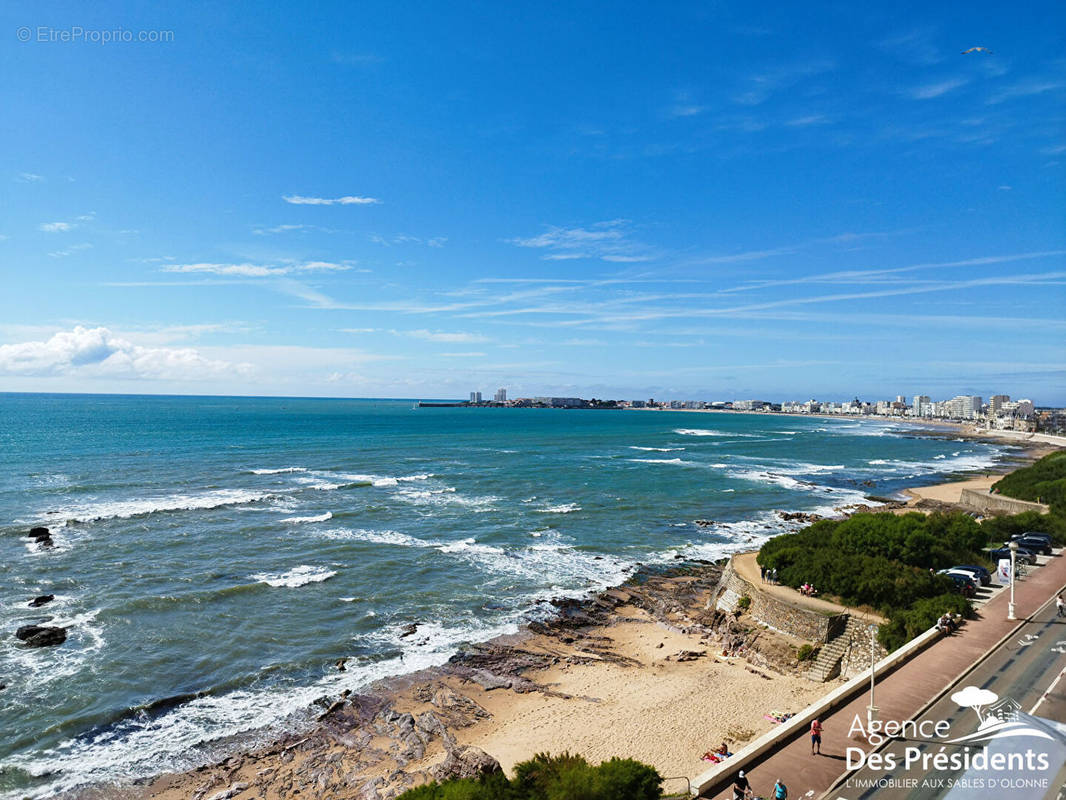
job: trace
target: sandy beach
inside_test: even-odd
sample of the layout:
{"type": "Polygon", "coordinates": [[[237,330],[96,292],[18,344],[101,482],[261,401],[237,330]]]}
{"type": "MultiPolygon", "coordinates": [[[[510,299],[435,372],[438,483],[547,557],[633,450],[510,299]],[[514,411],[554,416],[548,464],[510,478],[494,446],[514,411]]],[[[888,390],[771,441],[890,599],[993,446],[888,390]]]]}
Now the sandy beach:
{"type": "MultiPolygon", "coordinates": [[[[676,575],[655,576],[565,609],[558,625],[533,625],[533,631],[475,647],[473,653],[448,665],[377,687],[373,694],[339,701],[310,734],[186,774],[165,776],[137,789],[137,796],[169,800],[210,797],[245,783],[241,796],[270,800],[295,797],[384,798],[432,777],[448,751],[473,746],[493,756],[505,770],[537,753],[569,750],[595,762],[615,756],[632,757],[655,766],[664,777],[693,776],[709,766],[700,756],[727,741],[731,751],[773,727],[770,712],[798,712],[830,688],[803,678],[793,655],[800,642],[705,608],[721,569],[707,564],[676,575]],[[734,648],[739,640],[748,648],[748,659],[724,657],[723,642],[734,648]]],[[[674,780],[665,788],[683,790],[685,781],[674,780]]]]}

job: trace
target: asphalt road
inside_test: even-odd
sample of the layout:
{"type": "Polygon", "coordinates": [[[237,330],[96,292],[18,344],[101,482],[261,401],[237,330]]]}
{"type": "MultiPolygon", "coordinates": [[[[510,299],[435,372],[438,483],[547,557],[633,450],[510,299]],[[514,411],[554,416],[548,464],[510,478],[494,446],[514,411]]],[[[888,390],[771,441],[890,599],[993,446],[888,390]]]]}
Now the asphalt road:
{"type": "Polygon", "coordinates": [[[988,742],[987,753],[1014,753],[1016,759],[1029,750],[1048,759],[1044,769],[1038,759],[1013,770],[951,768],[952,764],[935,764],[933,756],[973,756],[984,748],[981,743],[971,743],[968,750],[963,744],[950,744],[946,741],[976,732],[980,719],[972,707],[960,707],[951,696],[968,686],[995,692],[999,704],[1008,698],[1016,703],[1020,712],[1060,723],[1066,722],[1066,617],[1057,617],[1053,600],[1039,609],[1017,632],[922,715],[918,721],[928,721],[923,730],[908,730],[879,752],[896,760],[895,769],[869,764],[850,776],[846,783],[826,796],[835,800],[935,800],[939,798],[997,798],[1003,800],[1027,798],[1066,798],[1066,732],[1051,735],[1057,740],[1020,736],[988,742]],[[932,726],[940,720],[949,723],[936,731],[932,726]]]}

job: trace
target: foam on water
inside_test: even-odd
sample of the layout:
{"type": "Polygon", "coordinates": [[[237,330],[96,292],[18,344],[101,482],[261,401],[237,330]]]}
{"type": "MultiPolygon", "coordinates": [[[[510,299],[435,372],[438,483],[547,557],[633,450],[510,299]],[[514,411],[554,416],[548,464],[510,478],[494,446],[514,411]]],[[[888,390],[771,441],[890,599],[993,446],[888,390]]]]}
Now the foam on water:
{"type": "Polygon", "coordinates": [[[699,437],[721,437],[744,438],[758,438],[755,434],[736,432],[730,432],[707,429],[696,429],[683,428],[672,431],[680,435],[694,436],[699,437]]]}
{"type": "Polygon", "coordinates": [[[536,510],[540,513],[561,514],[568,514],[583,510],[577,503],[571,503],[552,505],[536,510]]]}
{"type": "Polygon", "coordinates": [[[323,582],[336,575],[337,571],[326,568],[307,565],[300,565],[286,572],[274,574],[268,573],[259,573],[249,576],[255,580],[273,587],[282,587],[295,588],[312,583],[323,582]]]}
{"type": "Polygon", "coordinates": [[[269,475],[291,473],[307,472],[307,469],[302,467],[284,467],[286,468],[264,469],[254,469],[249,471],[253,474],[260,475],[269,475]]]}
{"type": "Polygon", "coordinates": [[[652,452],[667,452],[682,451],[686,449],[683,447],[655,447],[633,446],[629,446],[629,449],[652,452]]]}
{"type": "Polygon", "coordinates": [[[295,524],[299,524],[323,522],[331,520],[333,516],[332,512],[326,512],[320,515],[299,517],[291,517],[280,520],[281,523],[295,524]]]}
{"type": "Polygon", "coordinates": [[[259,502],[273,497],[273,493],[242,489],[220,489],[196,494],[176,494],[140,499],[114,500],[76,505],[37,514],[35,522],[69,525],[75,523],[95,522],[111,519],[124,519],[158,513],[211,509],[259,502]]]}

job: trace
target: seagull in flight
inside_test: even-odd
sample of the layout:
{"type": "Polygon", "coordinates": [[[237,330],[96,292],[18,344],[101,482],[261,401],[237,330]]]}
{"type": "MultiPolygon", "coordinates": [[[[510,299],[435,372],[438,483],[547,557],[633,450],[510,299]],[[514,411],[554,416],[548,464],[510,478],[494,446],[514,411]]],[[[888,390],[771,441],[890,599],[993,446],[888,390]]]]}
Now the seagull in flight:
{"type": "Polygon", "coordinates": [[[964,55],[977,52],[989,54],[992,54],[992,51],[988,48],[981,46],[974,46],[962,51],[963,56],[964,55]]]}

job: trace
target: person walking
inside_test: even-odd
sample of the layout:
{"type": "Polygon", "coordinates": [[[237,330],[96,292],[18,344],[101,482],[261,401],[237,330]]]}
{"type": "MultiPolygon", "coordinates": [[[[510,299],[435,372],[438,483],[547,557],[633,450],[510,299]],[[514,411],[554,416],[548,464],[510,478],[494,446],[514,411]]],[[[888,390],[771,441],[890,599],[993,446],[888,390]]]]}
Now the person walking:
{"type": "Polygon", "coordinates": [[[817,754],[820,755],[822,728],[822,726],[819,720],[816,719],[812,721],[810,730],[811,746],[811,755],[817,754]]]}
{"type": "Polygon", "coordinates": [[[734,800],[746,800],[751,794],[750,785],[744,771],[740,770],[733,784],[733,792],[734,800]]]}
{"type": "Polygon", "coordinates": [[[767,576],[767,567],[763,565],[760,566],[761,574],[761,580],[765,583],[767,576]]]}
{"type": "Polygon", "coordinates": [[[788,794],[787,786],[778,778],[775,782],[773,789],[774,795],[773,794],[774,800],[787,800],[788,794]]]}
{"type": "Polygon", "coordinates": [[[1066,616],[1066,599],[1065,601],[1061,592],[1056,598],[1057,616],[1061,617],[1066,616]]]}

